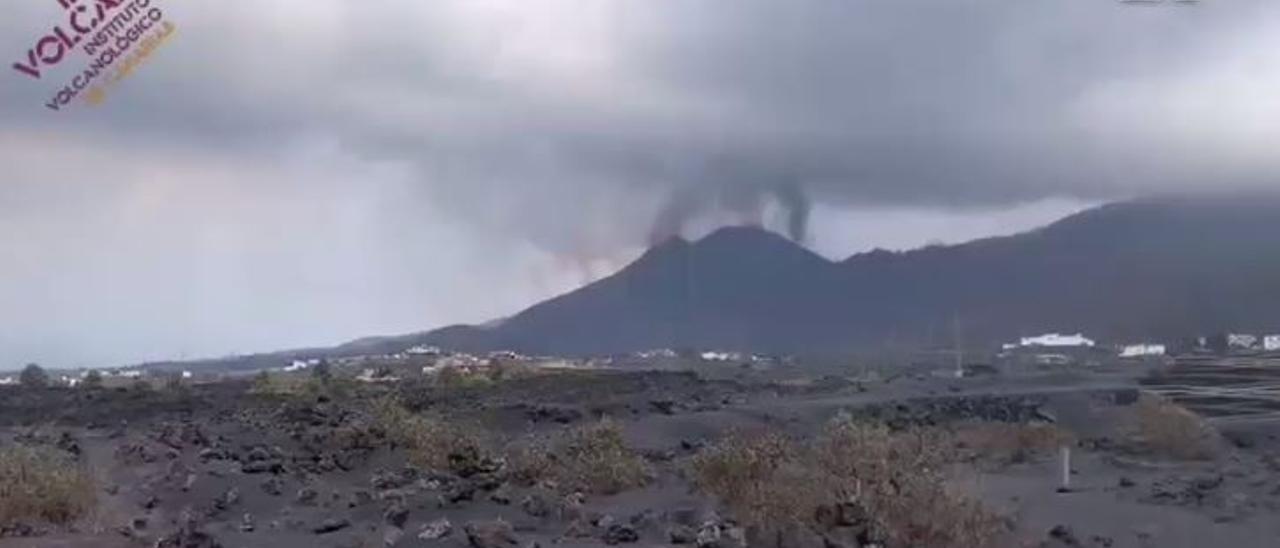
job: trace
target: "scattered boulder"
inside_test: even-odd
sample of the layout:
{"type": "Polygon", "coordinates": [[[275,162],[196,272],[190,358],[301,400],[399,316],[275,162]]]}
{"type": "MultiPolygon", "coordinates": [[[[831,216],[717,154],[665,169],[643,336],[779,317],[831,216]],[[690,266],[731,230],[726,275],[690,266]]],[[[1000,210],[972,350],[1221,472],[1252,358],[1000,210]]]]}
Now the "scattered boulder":
{"type": "Polygon", "coordinates": [[[582,516],[585,505],[586,499],[585,495],[580,492],[576,492],[567,495],[563,498],[560,504],[560,514],[562,519],[575,519],[582,516]]]}
{"type": "Polygon", "coordinates": [[[82,454],[82,450],[78,440],[67,431],[63,431],[55,444],[56,448],[68,453],[78,459],[82,454]]]}
{"type": "Polygon", "coordinates": [[[372,503],[374,499],[373,494],[367,490],[361,489],[353,491],[349,506],[353,508],[366,505],[372,503]]]}
{"type": "Polygon", "coordinates": [[[225,451],[215,448],[205,448],[199,452],[198,457],[202,462],[208,462],[218,460],[227,460],[231,457],[225,451]]]}
{"type": "Polygon", "coordinates": [[[479,449],[471,447],[452,452],[448,455],[449,469],[463,479],[483,474],[494,474],[502,469],[505,463],[488,455],[483,454],[479,449]]]}
{"type": "Polygon", "coordinates": [[[606,531],[603,537],[604,542],[609,545],[614,545],[628,543],[636,543],[639,539],[639,535],[635,528],[629,524],[615,523],[607,527],[606,531]]]}
{"type": "Polygon", "coordinates": [[[541,518],[547,518],[552,512],[552,508],[551,504],[543,494],[536,492],[528,495],[522,500],[520,504],[525,513],[532,517],[541,518]]]}
{"type": "Polygon", "coordinates": [[[411,469],[407,469],[399,472],[387,471],[380,471],[375,473],[370,480],[371,487],[376,490],[381,491],[404,488],[414,483],[418,479],[416,472],[411,469]]]}
{"type": "Polygon", "coordinates": [[[526,416],[530,421],[535,423],[550,422],[561,424],[569,424],[582,419],[583,415],[582,411],[575,407],[544,405],[539,405],[526,410],[526,416]]]}
{"type": "Polygon", "coordinates": [[[585,520],[579,518],[571,521],[561,536],[566,539],[582,539],[592,537],[595,529],[590,523],[585,520]]]}
{"type": "Polygon", "coordinates": [[[222,548],[221,544],[203,530],[199,522],[187,515],[183,520],[183,524],[177,531],[158,540],[155,546],[157,548],[222,548]]]}
{"type": "Polygon", "coordinates": [[[464,529],[469,545],[473,548],[510,548],[518,544],[518,540],[515,536],[514,530],[510,524],[500,519],[491,521],[473,522],[467,524],[464,529]]]}
{"type": "Polygon", "coordinates": [[[831,529],[842,527],[849,527],[868,526],[869,518],[863,507],[853,502],[843,502],[836,504],[819,506],[815,512],[815,521],[826,528],[831,529]]]}
{"type": "Polygon", "coordinates": [[[511,489],[508,485],[504,484],[503,485],[494,490],[490,495],[489,499],[493,502],[502,505],[510,505],[512,501],[512,496],[511,489]]]}
{"type": "Polygon", "coordinates": [[[675,414],[676,402],[670,399],[653,399],[655,400],[650,400],[649,405],[652,410],[660,414],[667,415],[671,415],[675,414]]]}
{"type": "Polygon", "coordinates": [[[272,460],[247,462],[242,464],[241,471],[246,474],[253,475],[265,474],[269,473],[274,474],[279,474],[283,472],[283,465],[280,461],[272,460]]]}
{"type": "Polygon", "coordinates": [[[214,504],[215,509],[222,511],[228,510],[240,502],[240,493],[238,489],[232,487],[215,499],[214,504]]]}
{"type": "Polygon", "coordinates": [[[744,530],[731,524],[722,522],[718,520],[707,520],[699,530],[695,538],[697,548],[746,548],[746,535],[744,530]]]}
{"type": "Polygon", "coordinates": [[[1064,525],[1057,525],[1048,532],[1049,538],[1065,546],[1080,546],[1080,543],[1071,528],[1064,525]]]}
{"type": "Polygon", "coordinates": [[[419,532],[418,538],[424,540],[436,540],[448,537],[453,532],[453,524],[446,518],[442,518],[423,526],[419,532]]]}
{"type": "Polygon", "coordinates": [[[1089,538],[1093,544],[1101,548],[1111,548],[1114,544],[1114,540],[1110,537],[1103,536],[1099,535],[1094,535],[1089,538]]]}
{"type": "Polygon", "coordinates": [[[681,525],[677,524],[672,526],[668,531],[668,538],[671,544],[679,545],[694,544],[697,540],[697,533],[693,528],[686,525],[681,525]]]}
{"type": "Polygon", "coordinates": [[[28,523],[18,522],[15,523],[0,525],[0,539],[5,538],[33,538],[42,536],[47,533],[43,530],[38,528],[28,523]]]}
{"type": "Polygon", "coordinates": [[[470,482],[464,481],[455,482],[444,488],[440,496],[442,502],[446,505],[453,505],[474,500],[476,489],[475,485],[470,482]]]}
{"type": "Polygon", "coordinates": [[[295,498],[296,502],[302,505],[307,506],[314,505],[320,494],[315,490],[311,488],[302,488],[297,494],[295,498]]]}
{"type": "Polygon", "coordinates": [[[404,530],[398,527],[389,527],[383,537],[383,545],[386,547],[392,547],[398,545],[403,538],[405,534],[404,530]]]}
{"type": "Polygon", "coordinates": [[[334,518],[323,521],[320,525],[313,528],[312,532],[317,535],[324,535],[334,533],[351,527],[351,523],[348,519],[342,518],[334,518]]]}
{"type": "Polygon", "coordinates": [[[271,477],[264,481],[260,486],[263,492],[272,496],[280,496],[283,494],[284,486],[284,481],[277,477],[271,477]]]}
{"type": "Polygon", "coordinates": [[[399,528],[403,528],[408,519],[410,512],[408,508],[398,503],[394,503],[388,507],[384,513],[384,519],[387,524],[399,528]]]}

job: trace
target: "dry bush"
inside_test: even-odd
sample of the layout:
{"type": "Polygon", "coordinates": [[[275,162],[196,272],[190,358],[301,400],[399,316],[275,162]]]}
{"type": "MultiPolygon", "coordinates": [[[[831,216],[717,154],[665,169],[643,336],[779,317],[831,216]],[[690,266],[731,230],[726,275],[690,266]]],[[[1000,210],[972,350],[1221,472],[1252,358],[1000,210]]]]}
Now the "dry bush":
{"type": "Polygon", "coordinates": [[[720,499],[737,518],[760,534],[774,533],[799,525],[825,532],[840,522],[858,529],[863,542],[877,541],[891,547],[926,546],[940,548],[986,546],[1004,530],[1002,522],[982,506],[947,489],[943,468],[952,458],[952,439],[939,429],[919,429],[896,433],[879,424],[869,424],[842,418],[831,422],[817,440],[802,444],[776,433],[735,434],[693,458],[692,470],[696,486],[720,499]]]}
{"type": "Polygon", "coordinates": [[[304,379],[299,379],[301,395],[311,399],[326,398],[332,400],[347,400],[359,393],[362,384],[355,379],[333,376],[331,372],[319,375],[313,374],[304,379]]]}
{"type": "Polygon", "coordinates": [[[1001,520],[976,502],[952,492],[947,488],[944,467],[954,459],[954,442],[950,435],[939,429],[916,429],[892,433],[884,425],[860,422],[847,418],[839,418],[830,423],[815,445],[819,465],[828,476],[827,483],[833,486],[839,499],[856,505],[890,546],[970,547],[987,545],[1004,529],[1001,520]]]}
{"type": "Polygon", "coordinates": [[[544,436],[529,436],[506,448],[508,478],[516,484],[531,488],[544,480],[548,480],[558,483],[558,478],[561,474],[559,458],[556,454],[556,438],[544,436]]]}
{"type": "Polygon", "coordinates": [[[63,453],[51,450],[16,446],[0,449],[0,527],[18,522],[37,520],[55,524],[64,524],[74,521],[90,510],[95,502],[95,489],[91,474],[63,453]]]}
{"type": "Polygon", "coordinates": [[[299,377],[286,375],[272,374],[266,371],[262,371],[254,377],[249,392],[254,395],[272,397],[290,397],[304,395],[306,388],[306,379],[299,377]]]}
{"type": "Polygon", "coordinates": [[[451,366],[447,366],[439,370],[435,379],[436,384],[443,387],[453,387],[461,385],[465,380],[465,376],[459,368],[451,366]]]}
{"type": "Polygon", "coordinates": [[[1071,432],[1052,424],[1037,423],[969,422],[955,426],[955,438],[959,446],[971,453],[970,457],[974,460],[991,462],[1001,465],[1026,462],[1038,457],[1053,453],[1064,446],[1072,446],[1075,442],[1075,437],[1071,432]]]}
{"type": "Polygon", "coordinates": [[[800,446],[779,432],[763,431],[752,433],[735,433],[694,456],[691,466],[695,483],[700,490],[716,495],[735,517],[749,525],[772,524],[780,528],[807,523],[812,518],[817,507],[834,502],[834,495],[822,487],[818,475],[802,466],[800,446]]]}
{"type": "Polygon", "coordinates": [[[503,360],[495,360],[489,367],[487,371],[487,377],[490,382],[497,383],[516,380],[529,376],[530,368],[522,366],[514,362],[503,360]]]}
{"type": "Polygon", "coordinates": [[[416,466],[426,469],[460,471],[475,467],[481,460],[494,460],[489,449],[492,445],[491,436],[480,426],[465,421],[449,420],[440,416],[416,414],[407,409],[394,399],[385,398],[374,403],[373,414],[377,424],[391,441],[408,449],[410,462],[416,466]]]}
{"type": "Polygon", "coordinates": [[[559,443],[556,453],[556,479],[563,486],[598,494],[612,494],[643,486],[649,482],[651,472],[645,460],[625,444],[620,426],[615,422],[606,418],[594,423],[578,426],[569,430],[567,436],[559,443]]]}
{"type": "Polygon", "coordinates": [[[627,446],[617,423],[606,418],[598,422],[574,427],[551,439],[532,439],[510,452],[509,469],[512,479],[525,484],[532,484],[544,479],[553,481],[564,491],[580,491],[604,495],[614,494],[647,485],[652,476],[652,470],[643,458],[627,446]]]}
{"type": "Polygon", "coordinates": [[[482,372],[466,370],[460,367],[452,366],[447,366],[440,369],[435,375],[434,382],[435,386],[452,391],[480,389],[493,385],[496,381],[492,378],[493,372],[488,370],[482,372]]]}
{"type": "Polygon", "coordinates": [[[1165,457],[1190,460],[1206,460],[1214,458],[1218,445],[1218,433],[1195,413],[1166,400],[1153,396],[1144,396],[1135,407],[1130,426],[1131,439],[1137,449],[1165,457]]]}

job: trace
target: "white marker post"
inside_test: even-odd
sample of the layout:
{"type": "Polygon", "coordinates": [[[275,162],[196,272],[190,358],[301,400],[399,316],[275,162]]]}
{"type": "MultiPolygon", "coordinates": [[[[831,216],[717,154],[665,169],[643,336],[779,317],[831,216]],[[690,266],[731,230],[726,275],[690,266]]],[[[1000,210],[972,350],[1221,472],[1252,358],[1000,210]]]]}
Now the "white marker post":
{"type": "Polygon", "coordinates": [[[1071,484],[1071,454],[1069,446],[1064,445],[1061,448],[1062,472],[1061,485],[1057,492],[1063,493],[1067,493],[1071,491],[1070,482],[1071,484]]]}

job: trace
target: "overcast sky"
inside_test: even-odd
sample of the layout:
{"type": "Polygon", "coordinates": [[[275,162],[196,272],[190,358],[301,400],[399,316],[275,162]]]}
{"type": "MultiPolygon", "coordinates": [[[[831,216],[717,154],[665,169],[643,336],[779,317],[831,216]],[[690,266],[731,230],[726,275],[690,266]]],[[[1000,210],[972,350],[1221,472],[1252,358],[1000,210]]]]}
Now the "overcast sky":
{"type": "Polygon", "coordinates": [[[1257,188],[1276,184],[1280,139],[1280,4],[1272,0],[1205,0],[1195,5],[1127,5],[1116,0],[359,0],[155,0],[178,31],[96,108],[77,102],[55,113],[42,105],[89,62],[79,51],[36,80],[8,68],[65,16],[55,0],[6,1],[0,31],[5,71],[0,82],[0,190],[0,370],[35,361],[56,366],[105,366],[147,359],[212,356],[308,345],[492,319],[612,271],[634,257],[655,237],[757,219],[834,258],[879,246],[898,249],[1024,230],[1097,203],[1151,193],[1257,188]]]}

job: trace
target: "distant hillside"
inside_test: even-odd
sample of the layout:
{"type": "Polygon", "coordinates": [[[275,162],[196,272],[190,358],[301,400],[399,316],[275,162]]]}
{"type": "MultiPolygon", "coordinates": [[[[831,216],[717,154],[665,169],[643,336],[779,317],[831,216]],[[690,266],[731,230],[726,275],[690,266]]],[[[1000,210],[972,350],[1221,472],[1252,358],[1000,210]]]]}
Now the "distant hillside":
{"type": "Polygon", "coordinates": [[[536,353],[575,354],[615,353],[659,347],[728,348],[769,352],[825,352],[899,345],[950,344],[957,324],[967,345],[989,345],[1021,335],[1050,331],[1083,331],[1106,341],[1172,340],[1193,334],[1232,330],[1280,332],[1280,196],[1149,199],[1109,205],[1079,213],[1044,228],[1018,235],[899,253],[880,251],[856,255],[836,264],[776,235],[756,228],[724,228],[694,243],[675,238],[655,247],[615,275],[534,306],[492,327],[455,326],[423,334],[358,341],[337,350],[395,351],[417,343],[472,350],[507,349],[536,353]]]}

